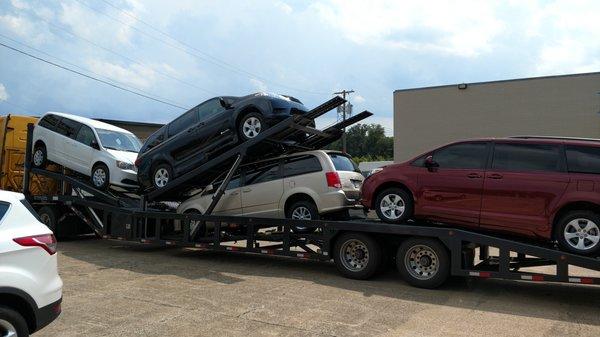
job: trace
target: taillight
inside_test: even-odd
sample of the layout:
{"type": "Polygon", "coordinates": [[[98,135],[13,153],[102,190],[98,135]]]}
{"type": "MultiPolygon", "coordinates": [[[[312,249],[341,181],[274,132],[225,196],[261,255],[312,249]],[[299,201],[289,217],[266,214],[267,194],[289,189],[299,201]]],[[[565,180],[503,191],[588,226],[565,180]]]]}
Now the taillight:
{"type": "Polygon", "coordinates": [[[342,188],[342,186],[340,178],[338,172],[326,172],[326,178],[328,187],[338,188],[342,188]]]}
{"type": "Polygon", "coordinates": [[[135,166],[138,167],[139,167],[139,166],[141,162],[141,158],[136,158],[136,159],[134,163],[135,166]]]}
{"type": "Polygon", "coordinates": [[[57,244],[56,237],[52,234],[46,234],[44,235],[38,235],[18,238],[12,239],[17,243],[22,246],[34,246],[40,247],[47,251],[51,255],[56,254],[57,244]]]}

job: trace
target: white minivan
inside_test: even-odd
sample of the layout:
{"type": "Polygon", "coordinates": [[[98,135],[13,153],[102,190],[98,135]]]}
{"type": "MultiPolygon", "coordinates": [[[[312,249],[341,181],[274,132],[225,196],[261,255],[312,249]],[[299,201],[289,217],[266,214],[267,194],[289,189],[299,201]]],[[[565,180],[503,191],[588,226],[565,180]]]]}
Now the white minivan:
{"type": "Polygon", "coordinates": [[[39,330],[57,318],[61,312],[62,290],[63,284],[57,269],[56,239],[51,231],[37,219],[33,210],[22,194],[0,190],[0,336],[8,336],[25,337],[39,330]]]}
{"type": "Polygon", "coordinates": [[[110,185],[125,187],[137,187],[137,169],[134,164],[141,146],[141,142],[133,133],[106,123],[79,116],[55,112],[48,112],[38,122],[33,132],[33,155],[32,162],[35,167],[42,168],[50,161],[87,176],[91,177],[91,181],[94,187],[101,189],[105,189],[110,185]]]}

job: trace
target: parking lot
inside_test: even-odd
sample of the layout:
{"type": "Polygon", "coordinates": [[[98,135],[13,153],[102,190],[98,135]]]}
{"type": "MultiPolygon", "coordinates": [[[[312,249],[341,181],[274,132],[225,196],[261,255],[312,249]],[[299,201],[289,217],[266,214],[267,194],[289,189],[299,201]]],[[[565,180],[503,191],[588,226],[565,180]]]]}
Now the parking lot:
{"type": "Polygon", "coordinates": [[[64,283],[63,312],[59,319],[36,336],[188,336],[211,335],[238,336],[261,335],[308,336],[320,335],[335,336],[359,335],[432,336],[492,335],[499,336],[527,335],[546,336],[600,336],[599,308],[600,288],[594,287],[503,281],[454,279],[438,290],[424,290],[411,287],[399,279],[397,272],[389,271],[371,281],[359,281],[341,278],[332,264],[271,257],[229,253],[205,252],[188,249],[156,249],[91,238],[59,243],[59,270],[64,283]]]}

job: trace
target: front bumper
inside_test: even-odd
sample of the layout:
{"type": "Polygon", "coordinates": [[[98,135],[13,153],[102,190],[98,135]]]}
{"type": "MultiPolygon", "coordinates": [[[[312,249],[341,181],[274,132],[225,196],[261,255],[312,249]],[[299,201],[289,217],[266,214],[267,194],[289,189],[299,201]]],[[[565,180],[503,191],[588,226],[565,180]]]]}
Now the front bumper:
{"type": "Polygon", "coordinates": [[[113,168],[113,171],[110,172],[110,183],[113,185],[127,187],[136,187],[138,186],[137,182],[138,180],[136,171],[130,170],[125,170],[117,168],[113,168]]]}
{"type": "Polygon", "coordinates": [[[35,332],[43,328],[48,325],[58,317],[62,311],[61,302],[62,304],[62,297],[56,301],[48,305],[38,309],[35,314],[36,321],[35,332]]]}

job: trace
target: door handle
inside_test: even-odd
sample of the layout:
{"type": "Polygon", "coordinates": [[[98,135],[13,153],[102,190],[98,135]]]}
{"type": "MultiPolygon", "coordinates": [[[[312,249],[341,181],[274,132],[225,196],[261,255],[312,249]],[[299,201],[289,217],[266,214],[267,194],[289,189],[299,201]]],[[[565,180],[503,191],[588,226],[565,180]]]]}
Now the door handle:
{"type": "Polygon", "coordinates": [[[476,173],[471,173],[467,175],[467,177],[473,179],[477,178],[481,178],[482,176],[480,174],[476,173]]]}
{"type": "Polygon", "coordinates": [[[492,174],[488,176],[488,178],[493,179],[501,179],[504,177],[500,174],[492,174]]]}
{"type": "Polygon", "coordinates": [[[251,192],[253,190],[249,188],[247,189],[242,190],[242,192],[247,193],[247,192],[251,192]]]}

